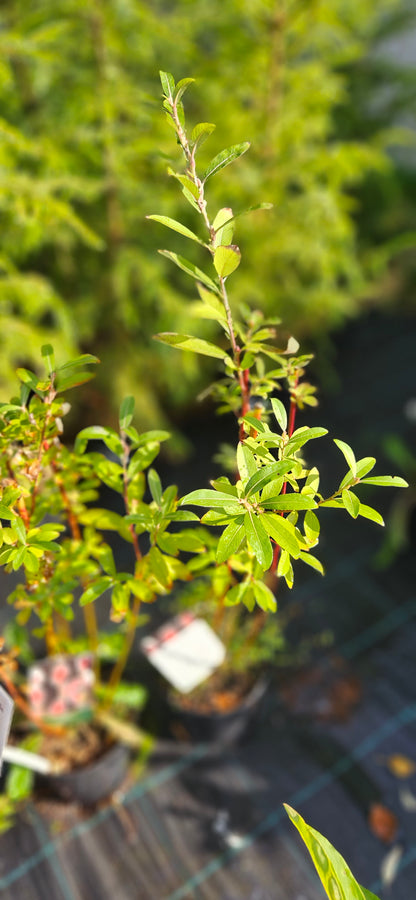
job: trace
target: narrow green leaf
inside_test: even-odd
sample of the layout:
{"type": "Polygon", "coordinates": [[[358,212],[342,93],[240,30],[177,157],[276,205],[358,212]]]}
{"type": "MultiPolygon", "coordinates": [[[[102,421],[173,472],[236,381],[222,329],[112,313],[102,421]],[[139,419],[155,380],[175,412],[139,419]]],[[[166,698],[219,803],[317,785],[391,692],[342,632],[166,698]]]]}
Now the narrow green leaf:
{"type": "MultiPolygon", "coordinates": [[[[189,504],[199,506],[206,506],[216,508],[223,508],[226,504],[227,508],[232,503],[232,499],[228,493],[205,489],[201,489],[190,492],[180,499],[180,505],[189,504]]],[[[234,505],[238,513],[242,513],[242,505],[235,503],[234,505]]]]}
{"type": "MultiPolygon", "coordinates": [[[[240,212],[241,213],[233,214],[232,216],[228,221],[229,223],[233,222],[237,219],[246,215],[254,211],[265,210],[269,210],[273,208],[273,203],[269,202],[261,202],[261,203],[253,205],[240,212]]],[[[216,230],[215,219],[213,224],[214,230],[216,230]]],[[[281,320],[276,320],[276,324],[280,324],[281,320]]],[[[300,344],[297,344],[298,349],[300,344]]]]}
{"type": "Polygon", "coordinates": [[[267,465],[266,465],[259,469],[249,480],[245,487],[245,496],[247,497],[254,492],[256,493],[260,490],[277,475],[288,473],[292,467],[292,461],[288,460],[281,460],[267,465]]]}
{"type": "Polygon", "coordinates": [[[263,525],[267,532],[276,542],[282,549],[287,550],[288,553],[295,558],[299,558],[300,553],[300,549],[294,525],[283,516],[273,515],[269,513],[263,513],[261,517],[263,525]]]}
{"type": "Polygon", "coordinates": [[[360,483],[365,484],[369,484],[381,486],[401,487],[405,488],[409,487],[408,483],[402,478],[398,476],[373,476],[361,479],[360,483]]]}
{"type": "Polygon", "coordinates": [[[367,505],[360,503],[359,515],[364,517],[382,526],[385,524],[383,518],[379,512],[373,508],[367,505]]]}
{"type": "Polygon", "coordinates": [[[12,526],[19,540],[22,544],[26,544],[26,530],[24,524],[22,520],[18,515],[12,520],[12,526]]]}
{"type": "Polygon", "coordinates": [[[324,569],[322,564],[316,557],[309,553],[301,551],[299,557],[302,561],[308,565],[313,568],[321,574],[324,575],[324,569]]]}
{"type": "Polygon", "coordinates": [[[215,344],[189,335],[166,332],[154,336],[154,339],[179,349],[193,352],[215,358],[222,359],[227,359],[227,353],[215,344]]]}
{"type": "Polygon", "coordinates": [[[135,404],[134,397],[130,396],[126,396],[123,400],[120,407],[119,422],[120,429],[124,431],[130,424],[132,420],[133,416],[134,408],[135,404]]]}
{"type": "Polygon", "coordinates": [[[191,144],[199,148],[202,144],[210,135],[214,131],[216,126],[213,123],[202,122],[195,125],[191,133],[191,144]]]}
{"type": "Polygon", "coordinates": [[[336,444],[343,454],[351,471],[354,478],[358,477],[357,476],[357,465],[355,455],[350,445],[343,441],[339,439],[334,439],[334,443],[336,444]]]}
{"type": "Polygon", "coordinates": [[[299,493],[290,493],[288,494],[282,494],[274,498],[273,497],[264,502],[262,500],[262,505],[266,509],[283,511],[300,510],[310,510],[317,507],[316,501],[310,496],[299,493]]]}
{"type": "Polygon", "coordinates": [[[237,449],[237,466],[240,477],[243,482],[248,480],[249,478],[257,473],[257,465],[253,454],[249,447],[244,442],[239,442],[237,449]]]}
{"type": "Polygon", "coordinates": [[[265,612],[275,612],[277,607],[276,599],[272,591],[260,580],[256,579],[252,583],[255,599],[258,606],[265,612]]]}
{"type": "Polygon", "coordinates": [[[235,485],[231,484],[229,480],[226,476],[222,476],[217,479],[211,480],[211,484],[215,489],[217,491],[221,491],[227,493],[235,499],[238,497],[237,489],[235,485]]]}
{"type": "Polygon", "coordinates": [[[47,368],[49,376],[55,371],[55,360],[53,347],[49,344],[46,344],[41,347],[41,355],[45,361],[47,368]]]}
{"type": "Polygon", "coordinates": [[[183,271],[191,277],[205,285],[212,291],[218,295],[219,291],[215,283],[201,270],[192,263],[181,256],[170,251],[164,250],[159,250],[159,253],[169,259],[183,271]]]}
{"type": "Polygon", "coordinates": [[[199,197],[199,189],[195,183],[187,176],[180,173],[176,173],[174,170],[169,167],[168,169],[168,173],[170,177],[174,177],[181,184],[184,191],[187,191],[191,198],[194,202],[195,208],[200,212],[199,208],[196,202],[199,197]]]}
{"type": "Polygon", "coordinates": [[[222,563],[227,561],[231,555],[237,552],[244,537],[245,532],[244,525],[232,521],[225,529],[219,539],[216,552],[216,559],[217,563],[222,563]]]}
{"type": "Polygon", "coordinates": [[[329,430],[319,427],[315,427],[309,428],[308,426],[304,426],[295,431],[285,447],[285,455],[291,454],[299,449],[310,440],[319,438],[327,434],[329,430]]]}
{"type": "Polygon", "coordinates": [[[101,440],[111,451],[117,455],[121,455],[123,451],[123,446],[119,436],[114,430],[103,426],[90,426],[80,431],[76,438],[74,448],[75,452],[81,454],[84,452],[89,440],[101,440]]]}
{"type": "Polygon", "coordinates": [[[250,147],[250,142],[244,142],[226,149],[222,151],[211,160],[203,178],[203,183],[210,177],[243,155],[250,147]]]}
{"type": "Polygon", "coordinates": [[[287,432],[287,415],[286,410],[283,404],[279,399],[275,398],[271,398],[271,403],[275,417],[283,432],[287,432]]]}
{"type": "Polygon", "coordinates": [[[252,550],[255,554],[256,558],[263,570],[269,569],[272,564],[273,558],[273,551],[269,537],[259,518],[251,511],[246,511],[244,518],[244,525],[247,541],[252,550]]]}
{"type": "Polygon", "coordinates": [[[9,507],[4,504],[0,503],[0,518],[2,519],[11,520],[15,518],[15,514],[9,507]]]}
{"type": "Polygon", "coordinates": [[[109,576],[103,576],[85,590],[82,594],[79,600],[79,603],[82,607],[93,602],[105,592],[113,583],[113,579],[109,576]]]}
{"type": "Polygon", "coordinates": [[[344,489],[342,492],[342,498],[343,504],[345,508],[351,517],[355,518],[359,515],[360,503],[359,499],[351,490],[344,489]]]}
{"type": "Polygon", "coordinates": [[[179,222],[169,217],[160,215],[147,215],[146,218],[155,221],[188,238],[200,244],[204,245],[204,242],[193,232],[179,222]]]}
{"type": "Polygon", "coordinates": [[[154,469],[149,469],[148,474],[148,482],[150,491],[153,499],[156,504],[160,507],[162,503],[162,487],[159,475],[154,469]]]}
{"type": "Polygon", "coordinates": [[[217,295],[206,289],[203,285],[198,283],[197,287],[199,295],[204,304],[210,307],[214,310],[219,321],[223,324],[227,325],[227,319],[223,303],[218,297],[217,295]]]}
{"type": "Polygon", "coordinates": [[[235,245],[222,246],[222,245],[215,250],[214,257],[214,265],[217,273],[220,278],[226,278],[236,270],[240,263],[241,259],[241,253],[238,247],[235,245]]]}
{"type": "Polygon", "coordinates": [[[165,557],[163,555],[157,547],[153,546],[150,550],[148,555],[150,566],[152,572],[163,587],[166,589],[170,588],[172,584],[172,580],[170,574],[165,557]]]}
{"type": "Polygon", "coordinates": [[[175,89],[175,82],[172,74],[168,72],[160,71],[159,74],[162,87],[164,93],[167,98],[173,100],[173,97],[175,89]]]}
{"type": "Polygon", "coordinates": [[[315,544],[319,537],[320,531],[320,525],[319,520],[315,513],[311,511],[306,511],[304,519],[304,527],[305,535],[309,543],[315,544]]]}
{"type": "Polygon", "coordinates": [[[232,244],[234,230],[233,221],[233,212],[230,207],[220,209],[214,219],[212,226],[215,234],[214,243],[214,247],[224,246],[232,244]]]}
{"type": "Polygon", "coordinates": [[[175,91],[174,102],[178,103],[186,90],[193,83],[195,83],[195,78],[191,77],[187,77],[182,79],[177,83],[175,91]]]}
{"type": "Polygon", "coordinates": [[[332,900],[336,897],[342,900],[378,900],[369,892],[364,893],[348,866],[343,858],[324,836],[307,824],[301,816],[292,808],[284,803],[285,809],[289,817],[299,832],[308,849],[319,876],[328,896],[332,900]]]}

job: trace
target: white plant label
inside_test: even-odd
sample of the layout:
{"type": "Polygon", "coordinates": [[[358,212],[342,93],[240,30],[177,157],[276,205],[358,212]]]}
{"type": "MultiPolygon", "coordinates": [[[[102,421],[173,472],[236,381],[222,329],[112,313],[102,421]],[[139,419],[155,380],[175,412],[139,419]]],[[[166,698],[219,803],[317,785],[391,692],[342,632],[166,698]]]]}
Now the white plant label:
{"type": "Polygon", "coordinates": [[[177,617],[162,627],[153,635],[145,637],[141,642],[141,647],[152,665],[158,670],[175,689],[182,693],[187,693],[210,676],[215,669],[225,660],[225,648],[221,641],[208,624],[202,619],[195,618],[190,614],[186,613],[177,617]]]}
{"type": "Polygon", "coordinates": [[[3,759],[3,753],[8,737],[10,729],[14,707],[14,703],[12,699],[5,689],[0,685],[0,772],[3,759]]]}

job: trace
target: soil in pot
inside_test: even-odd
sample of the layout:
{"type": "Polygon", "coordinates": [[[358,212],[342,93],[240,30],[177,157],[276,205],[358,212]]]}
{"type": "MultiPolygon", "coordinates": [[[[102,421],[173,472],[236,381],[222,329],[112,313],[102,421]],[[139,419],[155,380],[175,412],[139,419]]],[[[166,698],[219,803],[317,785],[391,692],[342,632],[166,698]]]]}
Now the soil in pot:
{"type": "Polygon", "coordinates": [[[83,722],[77,729],[71,729],[63,737],[52,735],[45,736],[39,751],[50,759],[53,765],[60,770],[58,774],[44,775],[37,776],[37,785],[43,791],[62,800],[79,803],[85,806],[93,806],[109,797],[120,785],[126,776],[129,762],[129,751],[127,747],[113,741],[103,729],[83,722]]]}
{"type": "Polygon", "coordinates": [[[171,693],[168,698],[170,720],[169,727],[171,734],[179,740],[192,741],[210,741],[228,744],[235,743],[249,736],[254,730],[268,686],[267,680],[262,676],[255,680],[252,675],[231,673],[225,675],[219,671],[212,675],[206,683],[189,694],[171,693]]]}

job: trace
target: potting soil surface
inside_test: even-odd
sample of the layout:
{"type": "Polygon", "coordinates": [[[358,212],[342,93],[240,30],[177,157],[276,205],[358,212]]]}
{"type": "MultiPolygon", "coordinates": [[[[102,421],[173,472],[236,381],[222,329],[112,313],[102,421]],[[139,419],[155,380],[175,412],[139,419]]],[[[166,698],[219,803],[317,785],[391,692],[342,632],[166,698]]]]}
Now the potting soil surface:
{"type": "MultiPolygon", "coordinates": [[[[329,838],[346,859],[359,882],[385,900],[413,900],[416,896],[416,578],[414,536],[386,569],[375,568],[374,560],[383,537],[374,524],[329,510],[320,554],[329,573],[324,580],[308,570],[286,604],[295,603],[294,637],[308,645],[319,635],[312,661],[298,674],[284,683],[278,674],[273,678],[257,724],[239,746],[227,747],[180,743],[169,738],[157,738],[145,768],[128,779],[110,803],[90,812],[47,800],[25,807],[13,828],[0,837],[0,891],[6,900],[193,900],[323,900],[325,894],[305,848],[283,810],[283,801],[296,808],[309,823],[329,838]]],[[[380,472],[400,471],[383,456],[382,439],[388,432],[403,435],[411,452],[415,453],[415,425],[411,414],[416,404],[415,319],[371,315],[368,322],[349,326],[337,350],[343,394],[325,398],[315,420],[355,447],[360,455],[376,455],[380,472]]],[[[374,505],[382,508],[389,522],[398,492],[373,493],[374,505]]],[[[327,478],[339,468],[339,458],[331,452],[323,461],[327,478]]]]}

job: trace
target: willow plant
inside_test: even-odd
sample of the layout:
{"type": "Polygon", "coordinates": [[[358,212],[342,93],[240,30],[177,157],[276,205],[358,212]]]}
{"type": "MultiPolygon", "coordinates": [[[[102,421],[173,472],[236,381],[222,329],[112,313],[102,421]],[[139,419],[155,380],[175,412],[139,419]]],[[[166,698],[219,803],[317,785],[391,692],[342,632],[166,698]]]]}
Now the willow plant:
{"type": "Polygon", "coordinates": [[[195,281],[200,300],[191,306],[195,316],[216,321],[221,330],[217,344],[189,334],[165,333],[157,335],[159,341],[180,349],[214,357],[222,367],[222,375],[210,390],[221,411],[234,411],[239,423],[239,437],[235,458],[236,482],[224,475],[212,482],[212,487],[195,490],[183,497],[180,504],[209,508],[202,518],[204,524],[222,528],[215,554],[216,566],[224,566],[224,605],[244,604],[251,611],[256,604],[263,610],[276,610],[276,596],[266,582],[269,571],[284,579],[291,589],[294,579],[293,561],[300,560],[322,573],[324,567],[314,553],[319,541],[321,508],[331,507],[345,511],[353,518],[361,516],[383,525],[381,513],[361,501],[356,490],[361,485],[406,486],[405,480],[395,476],[369,475],[376,463],[374,456],[356,460],[352,447],[343,440],[334,439],[347,464],[347,471],[329,496],[320,494],[320,473],[316,466],[309,468],[303,456],[309,442],[327,435],[327,428],[297,426],[297,411],[317,404],[315,388],[304,379],[305,370],[312,357],[300,353],[297,341],[291,336],[283,347],[277,345],[278,318],[266,319],[259,310],[234,309],[229,294],[229,279],[241,264],[241,251],[233,241],[237,221],[244,213],[268,208],[271,204],[262,202],[243,213],[224,207],[211,213],[207,195],[207,182],[248,151],[249,143],[243,142],[223,150],[201,171],[198,164],[199,149],[215,128],[212,123],[198,122],[191,131],[187,128],[182,98],[194,79],[185,77],[176,85],[172,74],[162,72],[163,103],[168,123],[173,129],[185,160],[185,171],[168,171],[177,180],[200,225],[196,231],[166,216],[154,214],[150,218],[181,234],[203,250],[208,264],[202,268],[181,255],[167,250],[159,251],[195,281]],[[288,397],[288,407],[275,395],[283,390],[288,397]]]}

